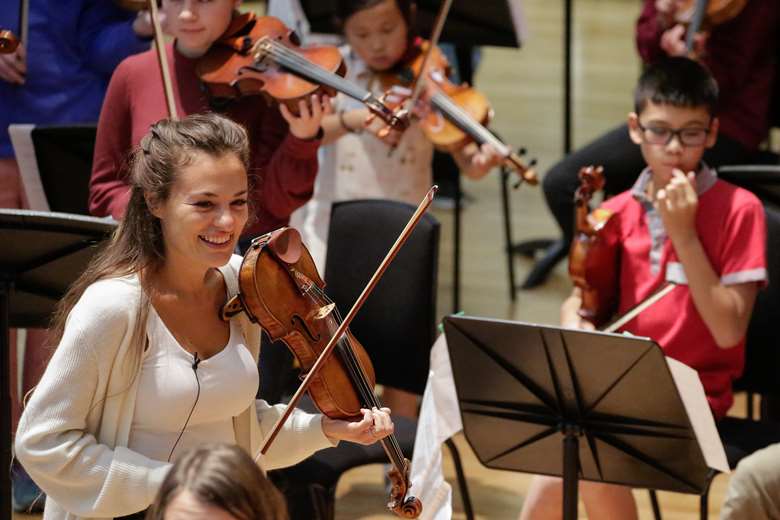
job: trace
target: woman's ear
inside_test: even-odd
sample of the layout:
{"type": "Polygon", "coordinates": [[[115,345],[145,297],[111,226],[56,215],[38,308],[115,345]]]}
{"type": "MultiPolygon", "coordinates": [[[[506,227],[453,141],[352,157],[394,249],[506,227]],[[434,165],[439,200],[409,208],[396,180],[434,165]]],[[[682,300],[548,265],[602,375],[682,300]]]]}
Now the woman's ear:
{"type": "Polygon", "coordinates": [[[628,127],[629,135],[631,139],[635,144],[639,145],[643,142],[641,129],[639,128],[638,115],[634,112],[628,113],[628,127]]]}
{"type": "Polygon", "coordinates": [[[146,204],[149,209],[149,212],[154,216],[158,218],[162,218],[161,211],[161,206],[157,200],[150,193],[146,192],[144,194],[144,199],[146,204]]]}

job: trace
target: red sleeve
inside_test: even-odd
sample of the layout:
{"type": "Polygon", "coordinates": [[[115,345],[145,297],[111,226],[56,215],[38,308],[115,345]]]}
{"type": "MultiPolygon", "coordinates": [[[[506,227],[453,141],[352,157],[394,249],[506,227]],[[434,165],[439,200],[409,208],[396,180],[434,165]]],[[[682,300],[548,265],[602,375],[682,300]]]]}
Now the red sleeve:
{"type": "Polygon", "coordinates": [[[664,56],[664,53],[660,45],[661,36],[664,30],[660,23],[654,0],[645,0],[643,8],[636,24],[636,43],[638,52],[642,60],[645,64],[652,63],[664,56]]]}
{"type": "Polygon", "coordinates": [[[101,217],[110,215],[119,220],[123,217],[130,193],[127,182],[122,173],[122,169],[127,159],[127,152],[132,149],[132,117],[130,112],[128,76],[126,62],[122,62],[113,74],[103,103],[98,124],[89,191],[89,209],[91,214],[101,217]]]}
{"type": "Polygon", "coordinates": [[[279,220],[288,221],[292,212],[307,202],[312,196],[318,166],[317,157],[317,150],[320,144],[320,139],[302,140],[289,133],[288,126],[275,105],[265,111],[255,146],[257,151],[255,166],[258,168],[253,196],[257,203],[260,218],[266,213],[279,220]]]}
{"type": "Polygon", "coordinates": [[[766,265],[766,233],[765,214],[763,208],[758,200],[752,200],[738,208],[727,221],[722,243],[720,264],[721,268],[719,274],[723,283],[727,285],[749,282],[757,282],[766,283],[767,278],[766,265]]]}

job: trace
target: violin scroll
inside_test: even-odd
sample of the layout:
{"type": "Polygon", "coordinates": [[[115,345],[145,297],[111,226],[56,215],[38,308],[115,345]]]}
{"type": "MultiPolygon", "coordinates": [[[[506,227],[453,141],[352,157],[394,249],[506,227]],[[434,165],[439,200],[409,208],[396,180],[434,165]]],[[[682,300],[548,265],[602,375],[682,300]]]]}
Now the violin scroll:
{"type": "Polygon", "coordinates": [[[8,30],[0,30],[0,54],[9,54],[15,51],[19,45],[19,41],[12,31],[8,30]]]}
{"type": "Polygon", "coordinates": [[[387,505],[388,509],[401,518],[419,518],[423,507],[421,501],[417,498],[408,494],[409,488],[409,472],[410,464],[408,459],[404,459],[404,469],[405,475],[402,475],[400,470],[394,466],[387,474],[391,484],[390,499],[387,505]]]}
{"type": "Polygon", "coordinates": [[[602,167],[587,166],[581,169],[579,173],[580,185],[575,195],[575,235],[572,242],[569,258],[569,271],[572,282],[582,291],[582,304],[578,314],[598,327],[607,321],[616,308],[618,291],[617,280],[618,257],[615,245],[605,241],[603,231],[609,226],[617,225],[612,213],[602,207],[590,212],[589,203],[594,194],[602,189],[605,184],[602,167]]]}

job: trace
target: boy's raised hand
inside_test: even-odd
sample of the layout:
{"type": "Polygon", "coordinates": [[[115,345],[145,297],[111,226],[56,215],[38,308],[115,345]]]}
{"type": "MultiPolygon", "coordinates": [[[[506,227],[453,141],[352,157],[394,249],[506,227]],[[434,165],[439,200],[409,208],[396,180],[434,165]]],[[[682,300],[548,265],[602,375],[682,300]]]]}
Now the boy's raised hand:
{"type": "Polygon", "coordinates": [[[288,124],[290,133],[300,139],[306,140],[315,138],[319,133],[323,116],[332,113],[332,108],[329,96],[320,96],[313,94],[308,102],[303,99],[299,101],[298,110],[298,115],[293,114],[284,103],[279,103],[279,109],[282,116],[288,124]]]}
{"type": "Polygon", "coordinates": [[[666,186],[657,191],[655,203],[655,208],[660,214],[667,233],[673,244],[680,244],[696,237],[695,221],[698,204],[698,197],[695,187],[695,173],[690,171],[687,175],[678,169],[674,169],[672,178],[666,186]]]}

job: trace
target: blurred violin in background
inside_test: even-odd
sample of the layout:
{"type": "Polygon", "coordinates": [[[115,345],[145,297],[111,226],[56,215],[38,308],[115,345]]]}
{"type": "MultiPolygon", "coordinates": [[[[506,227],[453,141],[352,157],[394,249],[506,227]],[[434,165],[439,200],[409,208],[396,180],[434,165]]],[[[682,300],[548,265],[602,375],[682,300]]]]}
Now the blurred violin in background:
{"type": "Polygon", "coordinates": [[[419,39],[410,48],[405,59],[398,65],[390,70],[379,75],[383,90],[389,91],[396,86],[409,87],[416,81],[425,82],[422,98],[432,108],[420,120],[418,124],[425,135],[438,149],[450,152],[460,149],[473,142],[479,145],[490,144],[504,159],[504,163],[518,173],[521,180],[533,185],[539,182],[534,168],[536,159],[525,164],[521,157],[525,152],[524,148],[516,152],[486,128],[495,113],[485,95],[466,84],[457,85],[449,80],[450,66],[446,57],[438,47],[432,47],[428,41],[419,39]],[[428,63],[424,63],[429,53],[428,63]],[[423,75],[423,65],[426,69],[423,75]]]}
{"type": "Polygon", "coordinates": [[[19,44],[19,40],[11,30],[0,29],[0,54],[9,54],[15,51],[19,44]]]}
{"type": "Polygon", "coordinates": [[[675,11],[675,22],[683,24],[688,26],[686,33],[686,46],[689,56],[695,58],[697,53],[695,42],[697,34],[708,31],[714,26],[728,22],[737,16],[745,6],[748,0],[680,0],[675,11]]]}

